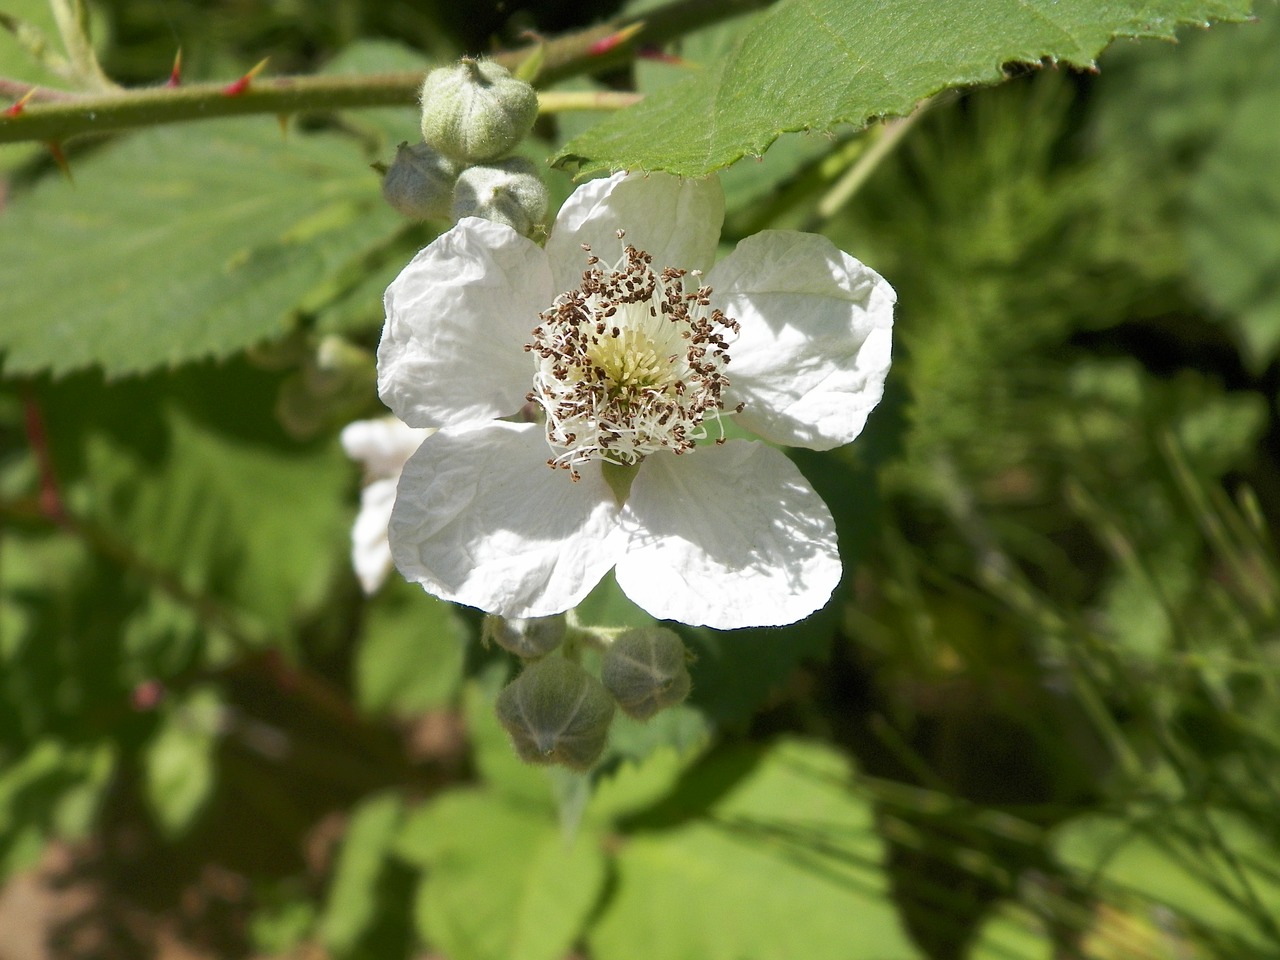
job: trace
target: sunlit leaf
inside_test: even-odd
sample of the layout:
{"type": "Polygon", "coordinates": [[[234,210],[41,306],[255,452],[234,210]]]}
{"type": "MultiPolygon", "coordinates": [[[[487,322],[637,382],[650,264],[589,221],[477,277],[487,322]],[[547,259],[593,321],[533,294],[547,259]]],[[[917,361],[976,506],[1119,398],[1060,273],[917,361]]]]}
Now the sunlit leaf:
{"type": "Polygon", "coordinates": [[[0,239],[0,286],[5,292],[5,323],[0,326],[0,347],[6,371],[64,373],[96,365],[112,376],[142,371],[207,357],[220,357],[287,332],[304,302],[317,306],[364,278],[363,256],[401,226],[397,217],[381,199],[379,182],[353,139],[327,134],[282,136],[273,118],[155,129],[74,161],[75,185],[50,177],[11,202],[0,239]]]}
{"type": "Polygon", "coordinates": [[[617,960],[733,960],[743,957],[804,957],[808,960],[913,960],[921,955],[907,937],[889,898],[882,863],[884,853],[870,806],[850,791],[844,760],[824,746],[792,742],[760,755],[742,751],[717,754],[690,774],[681,791],[656,809],[648,825],[618,852],[618,887],[589,935],[594,953],[617,960]]]}
{"type": "Polygon", "coordinates": [[[415,913],[424,938],[454,960],[558,960],[567,954],[603,887],[605,871],[599,836],[586,829],[567,840],[548,811],[533,810],[493,793],[462,789],[440,797],[409,820],[400,846],[407,857],[427,867],[415,913]]]}
{"type": "Polygon", "coordinates": [[[660,169],[694,177],[725,167],[744,156],[761,154],[783,131],[826,131],[841,123],[862,125],[877,117],[908,114],[920,100],[949,87],[1000,81],[1004,64],[1058,60],[1085,67],[1117,36],[1172,36],[1179,23],[1201,23],[1210,18],[1239,19],[1250,13],[1250,0],[1078,0],[1050,5],[993,0],[943,7],[930,0],[783,0],[746,27],[733,49],[705,69],[663,89],[570,142],[557,157],[587,169],[660,169]]]}

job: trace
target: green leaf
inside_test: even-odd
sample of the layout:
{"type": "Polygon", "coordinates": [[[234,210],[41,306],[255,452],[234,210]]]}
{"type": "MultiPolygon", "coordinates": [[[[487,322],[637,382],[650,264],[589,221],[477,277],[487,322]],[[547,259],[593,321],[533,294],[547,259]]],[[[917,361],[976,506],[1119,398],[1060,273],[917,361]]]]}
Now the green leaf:
{"type": "MultiPolygon", "coordinates": [[[[1188,248],[1196,268],[1193,278],[1211,304],[1228,314],[1243,346],[1246,359],[1255,370],[1261,370],[1280,353],[1280,285],[1277,281],[1277,265],[1280,261],[1280,176],[1276,176],[1276,159],[1280,153],[1280,64],[1273,45],[1246,95],[1234,107],[1233,116],[1197,172],[1189,188],[1188,248]]],[[[1269,22],[1273,44],[1280,44],[1280,15],[1269,22]]]]}
{"type": "Polygon", "coordinates": [[[468,632],[454,608],[393,576],[369,605],[355,661],[357,700],[362,709],[374,713],[410,714],[445,705],[454,694],[461,680],[468,632]]]}
{"type": "Polygon", "coordinates": [[[967,960],[1054,960],[1055,953],[1054,943],[1034,914],[1027,910],[1009,906],[1001,906],[982,922],[967,960]]]}
{"type": "Polygon", "coordinates": [[[676,822],[667,828],[634,833],[617,855],[618,887],[588,937],[593,954],[613,960],[735,960],[746,957],[803,957],[809,960],[902,960],[921,956],[901,928],[881,865],[884,854],[871,807],[851,792],[845,760],[826,746],[788,741],[763,754],[753,751],[721,752],[698,766],[668,804],[676,822]],[[694,805],[704,793],[712,800],[698,816],[682,815],[681,798],[694,805]],[[697,780],[711,780],[703,790],[697,780]]]}
{"type": "Polygon", "coordinates": [[[607,824],[653,805],[671,793],[681,776],[695,759],[695,755],[665,746],[651,751],[640,760],[626,759],[615,765],[596,779],[585,816],[593,821],[607,824]]]}
{"type": "Polygon", "coordinates": [[[220,357],[287,332],[302,307],[317,309],[364,277],[363,255],[401,227],[397,217],[381,199],[379,181],[351,139],[328,134],[283,136],[274,119],[219,122],[149,131],[75,161],[75,185],[49,177],[11,203],[0,239],[0,286],[5,292],[5,323],[0,326],[0,346],[9,373],[45,371],[60,374],[96,365],[113,377],[206,357],[220,357]]]}
{"type": "Polygon", "coordinates": [[[316,920],[316,907],[309,897],[286,882],[273,884],[258,882],[254,889],[256,908],[247,926],[252,941],[257,950],[268,955],[285,954],[297,947],[313,928],[316,920]]]}
{"type": "Polygon", "coordinates": [[[1274,266],[1280,254],[1280,183],[1274,174],[1274,158],[1280,147],[1280,132],[1273,120],[1280,107],[1280,64],[1274,54],[1280,39],[1280,9],[1272,3],[1259,5],[1259,22],[1233,29],[1190,34],[1176,49],[1156,45],[1117,50],[1106,58],[1096,92],[1095,141],[1135,160],[1136,169],[1168,196],[1179,215],[1191,283],[1234,332],[1251,367],[1260,370],[1280,351],[1280,289],[1274,282],[1274,266]]]}
{"type": "Polygon", "coordinates": [[[336,866],[318,931],[320,940],[331,953],[341,956],[353,950],[374,921],[378,908],[379,879],[385,868],[386,857],[401,825],[404,806],[398,794],[384,793],[365,800],[352,811],[336,866]]]}
{"type": "Polygon", "coordinates": [[[45,737],[20,756],[0,754],[0,880],[34,863],[48,838],[58,836],[68,839],[78,839],[88,831],[115,770],[117,750],[106,739],[96,744],[70,745],[45,737]]]}
{"type": "Polygon", "coordinates": [[[267,415],[279,380],[239,365],[200,368],[109,387],[92,377],[71,378],[44,391],[47,425],[61,477],[77,510],[137,562],[178,581],[185,590],[231,602],[248,632],[281,631],[328,600],[336,571],[346,566],[350,499],[357,471],[335,443],[306,447],[290,443],[267,415]]]}
{"type": "Polygon", "coordinates": [[[745,28],[734,48],[700,73],[664,88],[571,141],[556,158],[586,169],[660,169],[694,177],[720,169],[747,155],[760,155],[783,131],[826,131],[841,123],[863,125],[878,117],[909,114],[919,100],[951,87],[1000,81],[1004,63],[1037,63],[1047,58],[1087,67],[1111,40],[1120,36],[1172,36],[1179,23],[1245,18],[1251,9],[1249,0],[1085,0],[1048,5],[1004,0],[980,0],[962,5],[941,6],[934,0],[782,0],[745,28]]]}
{"type": "Polygon", "coordinates": [[[415,815],[406,826],[401,849],[413,860],[428,868],[417,900],[417,919],[424,939],[453,960],[558,960],[568,953],[602,891],[606,870],[599,837],[585,829],[567,841],[550,815],[487,792],[466,790],[447,793],[415,815]]]}
{"type": "MultiPolygon", "coordinates": [[[[150,736],[153,723],[131,700],[138,685],[184,688],[196,672],[212,668],[249,644],[288,644],[298,627],[327,605],[359,594],[346,557],[357,472],[333,442],[305,447],[290,442],[266,415],[280,380],[236,364],[105,386],[93,375],[34,385],[33,396],[42,412],[64,501],[80,523],[73,534],[47,525],[5,530],[0,596],[0,748],[23,751],[42,735],[77,744],[110,738],[125,755],[135,755],[150,736]],[[234,629],[241,646],[228,643],[234,629]]],[[[37,488],[36,472],[19,457],[5,463],[0,482],[19,481],[6,495],[29,497],[37,488]]]]}
{"type": "Polygon", "coordinates": [[[208,687],[195,689],[181,700],[168,703],[164,709],[164,717],[159,731],[148,746],[144,757],[146,798],[162,830],[172,837],[180,836],[189,829],[212,794],[215,781],[215,753],[221,731],[224,708],[220,696],[208,687]]]}

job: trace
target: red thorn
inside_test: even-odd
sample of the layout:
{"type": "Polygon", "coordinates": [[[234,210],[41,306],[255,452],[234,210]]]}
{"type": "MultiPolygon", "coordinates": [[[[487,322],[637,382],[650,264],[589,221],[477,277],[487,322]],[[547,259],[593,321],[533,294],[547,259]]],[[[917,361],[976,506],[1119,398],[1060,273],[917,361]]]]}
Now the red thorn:
{"type": "Polygon", "coordinates": [[[32,87],[17,101],[3,111],[3,116],[11,118],[15,118],[23,112],[27,103],[35,94],[36,88],[32,87]]]}
{"type": "Polygon", "coordinates": [[[166,84],[167,87],[173,88],[181,85],[182,61],[182,49],[179,47],[176,53],[171,73],[166,84]]]}
{"type": "Polygon", "coordinates": [[[265,58],[240,78],[223,88],[222,95],[230,97],[239,96],[245,93],[253,80],[266,66],[269,58],[265,58]]]}
{"type": "Polygon", "coordinates": [[[596,41],[589,46],[587,52],[588,56],[600,56],[627,42],[644,28],[645,24],[641,21],[620,29],[596,41]]]}
{"type": "Polygon", "coordinates": [[[69,164],[63,151],[60,143],[56,141],[47,141],[46,145],[49,150],[56,165],[65,177],[70,183],[74,184],[74,181],[69,164]]]}

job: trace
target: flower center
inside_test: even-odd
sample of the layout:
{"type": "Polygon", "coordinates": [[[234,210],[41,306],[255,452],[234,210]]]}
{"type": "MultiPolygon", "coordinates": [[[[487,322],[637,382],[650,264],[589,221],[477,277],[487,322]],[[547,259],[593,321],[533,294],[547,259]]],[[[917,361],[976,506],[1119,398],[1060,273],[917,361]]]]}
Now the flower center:
{"type": "Polygon", "coordinates": [[[708,435],[703,420],[720,416],[723,389],[729,384],[722,370],[730,362],[725,332],[738,333],[739,323],[710,307],[711,287],[685,292],[685,270],[668,267],[655,273],[650,254],[628,245],[615,265],[605,266],[586,246],[588,268],[579,287],[562,294],[540,316],[540,323],[526,347],[536,361],[532,390],[527,397],[546,412],[547,441],[558,454],[547,461],[551,466],[567,468],[576,480],[576,465],[593,459],[627,466],[660,449],[682,454],[708,435]]]}

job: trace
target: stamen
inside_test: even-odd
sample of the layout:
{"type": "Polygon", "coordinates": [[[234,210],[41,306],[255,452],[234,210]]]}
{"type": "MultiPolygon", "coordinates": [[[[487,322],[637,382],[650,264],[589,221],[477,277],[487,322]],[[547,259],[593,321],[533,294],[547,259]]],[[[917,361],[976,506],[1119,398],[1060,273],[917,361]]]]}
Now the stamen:
{"type": "Polygon", "coordinates": [[[704,284],[686,294],[683,280],[687,274],[700,279],[700,272],[667,267],[655,273],[650,254],[627,244],[617,262],[608,267],[584,244],[588,264],[580,286],[559,296],[542,315],[525,350],[534,356],[535,372],[529,399],[544,409],[548,443],[560,452],[547,462],[578,477],[577,465],[596,459],[625,466],[663,449],[682,455],[708,436],[704,421],[714,420],[724,441],[721,417],[723,391],[729,384],[722,370],[729,362],[727,334],[737,334],[739,323],[710,307],[712,290],[704,284]]]}

